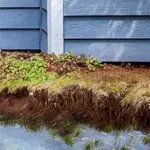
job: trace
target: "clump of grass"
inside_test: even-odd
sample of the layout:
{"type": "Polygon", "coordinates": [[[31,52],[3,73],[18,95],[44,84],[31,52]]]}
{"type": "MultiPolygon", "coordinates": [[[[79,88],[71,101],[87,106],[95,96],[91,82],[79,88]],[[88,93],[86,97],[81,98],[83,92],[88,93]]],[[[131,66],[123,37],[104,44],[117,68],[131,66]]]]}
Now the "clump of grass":
{"type": "Polygon", "coordinates": [[[150,145],[150,134],[149,134],[145,136],[143,140],[143,143],[146,144],[150,145]]]}
{"type": "Polygon", "coordinates": [[[23,118],[25,119],[21,118],[19,119],[15,119],[12,117],[7,117],[3,116],[5,117],[0,118],[0,122],[5,125],[13,126],[17,124],[21,126],[21,127],[23,126],[29,131],[31,131],[36,132],[41,130],[42,128],[41,126],[38,118],[30,119],[32,118],[23,118]]]}
{"type": "Polygon", "coordinates": [[[120,150],[131,150],[126,146],[122,146],[120,150]]]}
{"type": "Polygon", "coordinates": [[[48,131],[50,135],[54,138],[56,136],[57,136],[58,133],[57,130],[49,128],[48,131]]]}
{"type": "Polygon", "coordinates": [[[107,132],[107,133],[112,131],[115,127],[112,123],[111,125],[106,126],[101,129],[102,131],[107,132]]]}
{"type": "Polygon", "coordinates": [[[67,136],[63,137],[63,139],[67,145],[71,145],[71,147],[74,143],[73,137],[70,135],[65,135],[67,136]]]}
{"type": "Polygon", "coordinates": [[[150,91],[147,91],[143,93],[143,96],[148,97],[150,97],[150,91]]]}
{"type": "Polygon", "coordinates": [[[75,135],[75,137],[80,137],[81,133],[81,129],[80,128],[76,128],[74,133],[75,135]]]}
{"type": "Polygon", "coordinates": [[[103,147],[103,143],[101,143],[99,139],[95,139],[97,140],[92,140],[87,143],[86,142],[85,149],[86,150],[90,150],[94,149],[99,146],[101,146],[101,149],[103,147]]]}

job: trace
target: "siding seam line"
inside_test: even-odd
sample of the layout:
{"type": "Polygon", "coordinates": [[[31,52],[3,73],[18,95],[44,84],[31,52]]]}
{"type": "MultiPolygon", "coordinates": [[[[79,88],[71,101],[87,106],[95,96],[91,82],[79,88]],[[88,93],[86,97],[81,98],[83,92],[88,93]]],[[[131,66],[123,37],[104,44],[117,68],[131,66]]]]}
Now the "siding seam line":
{"type": "Polygon", "coordinates": [[[39,35],[40,33],[39,38],[40,38],[39,41],[39,49],[42,50],[41,48],[42,38],[42,16],[43,18],[42,11],[42,3],[43,5],[42,0],[40,0],[40,24],[39,25],[40,31],[39,35]]]}
{"type": "Polygon", "coordinates": [[[41,7],[0,7],[1,10],[5,9],[3,10],[8,9],[39,9],[41,7]]]}
{"type": "Polygon", "coordinates": [[[64,40],[150,40],[150,38],[64,38],[64,40]]]}

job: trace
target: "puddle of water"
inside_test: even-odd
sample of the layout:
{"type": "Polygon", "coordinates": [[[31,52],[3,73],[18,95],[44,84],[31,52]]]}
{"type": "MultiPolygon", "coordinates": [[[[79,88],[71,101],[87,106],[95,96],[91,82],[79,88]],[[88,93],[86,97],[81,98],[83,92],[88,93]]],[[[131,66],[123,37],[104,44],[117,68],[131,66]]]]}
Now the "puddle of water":
{"type": "Polygon", "coordinates": [[[115,131],[107,132],[99,131],[95,129],[88,126],[78,125],[72,134],[60,136],[57,132],[56,130],[52,129],[43,128],[40,130],[35,132],[17,124],[13,125],[5,125],[1,124],[0,127],[0,150],[85,150],[83,149],[92,150],[145,150],[150,150],[149,146],[143,144],[143,140],[146,135],[145,133],[138,131],[134,130],[128,131],[115,131]]]}

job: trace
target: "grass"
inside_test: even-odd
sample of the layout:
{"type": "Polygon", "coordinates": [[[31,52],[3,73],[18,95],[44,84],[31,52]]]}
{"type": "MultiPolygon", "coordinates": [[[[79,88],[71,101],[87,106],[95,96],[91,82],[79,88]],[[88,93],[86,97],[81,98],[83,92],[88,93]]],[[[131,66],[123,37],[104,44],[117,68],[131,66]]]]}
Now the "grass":
{"type": "Polygon", "coordinates": [[[145,136],[143,140],[143,143],[146,144],[150,145],[150,134],[149,134],[145,136]]]}
{"type": "Polygon", "coordinates": [[[123,148],[122,146],[120,150],[130,150],[127,146],[123,146],[123,148]]]}
{"type": "Polygon", "coordinates": [[[94,140],[92,140],[87,143],[86,142],[85,149],[86,150],[93,150],[98,148],[99,147],[102,149],[104,149],[103,145],[104,147],[103,143],[100,143],[102,142],[98,139],[94,140]]]}
{"type": "Polygon", "coordinates": [[[150,69],[128,69],[115,66],[104,65],[96,59],[91,57],[86,59],[80,56],[75,57],[72,53],[68,53],[63,55],[55,56],[57,55],[35,54],[18,54],[12,53],[5,56],[0,55],[0,75],[1,73],[0,80],[0,91],[8,87],[10,91],[14,91],[17,88],[26,86],[32,89],[38,87],[48,88],[55,92],[60,92],[64,87],[72,85],[78,85],[90,89],[95,93],[103,95],[108,95],[109,93],[113,93],[117,95],[125,94],[123,101],[138,100],[150,100],[150,69]],[[63,71],[61,73],[54,70],[50,70],[53,68],[58,68],[63,71]],[[62,68],[65,63],[67,68],[70,67],[69,72],[62,68]],[[72,66],[75,67],[75,71],[71,69],[72,66]],[[84,67],[80,67],[81,63],[84,67]],[[91,65],[93,69],[89,69],[91,65]]]}
{"type": "Polygon", "coordinates": [[[63,137],[64,142],[68,145],[73,145],[74,143],[73,137],[70,135],[65,135],[67,136],[63,137]]]}

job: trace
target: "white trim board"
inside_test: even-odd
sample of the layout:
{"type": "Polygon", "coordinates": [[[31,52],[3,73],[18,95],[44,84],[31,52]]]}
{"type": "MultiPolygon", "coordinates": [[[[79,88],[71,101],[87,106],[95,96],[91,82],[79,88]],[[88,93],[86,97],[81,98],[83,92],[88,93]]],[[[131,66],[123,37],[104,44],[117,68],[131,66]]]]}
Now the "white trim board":
{"type": "Polygon", "coordinates": [[[63,7],[63,1],[65,0],[47,0],[47,11],[48,11],[47,13],[48,17],[47,15],[48,32],[48,53],[62,54],[64,51],[64,24],[63,26],[64,22],[63,7]]]}

